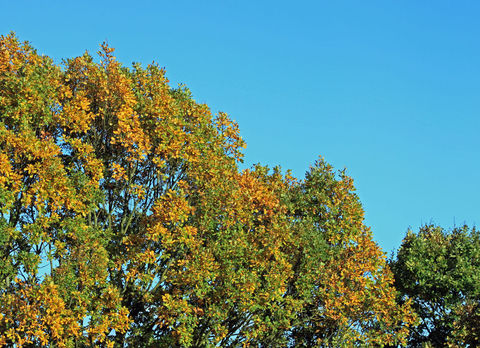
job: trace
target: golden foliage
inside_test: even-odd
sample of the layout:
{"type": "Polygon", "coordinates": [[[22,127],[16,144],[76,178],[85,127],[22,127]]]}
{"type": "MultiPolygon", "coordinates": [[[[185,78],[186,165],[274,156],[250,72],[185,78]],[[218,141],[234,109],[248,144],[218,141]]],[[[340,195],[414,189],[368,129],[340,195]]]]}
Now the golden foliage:
{"type": "Polygon", "coordinates": [[[392,280],[383,255],[363,223],[363,211],[354,191],[353,181],[345,175],[336,180],[330,166],[321,162],[303,182],[260,166],[241,172],[238,167],[246,143],[240,138],[238,125],[222,112],[214,116],[206,105],[196,103],[186,87],[171,88],[163,70],[154,63],[143,69],[138,63],[127,69],[116,60],[113,49],[103,43],[98,64],[87,52],[58,66],[12,35],[0,37],[0,342],[6,345],[68,346],[74,344],[116,346],[147,344],[151,346],[287,345],[307,320],[316,344],[335,334],[346,342],[381,344],[402,340],[412,320],[408,304],[397,306],[392,280]],[[372,328],[347,329],[364,321],[372,324],[372,328]]]}

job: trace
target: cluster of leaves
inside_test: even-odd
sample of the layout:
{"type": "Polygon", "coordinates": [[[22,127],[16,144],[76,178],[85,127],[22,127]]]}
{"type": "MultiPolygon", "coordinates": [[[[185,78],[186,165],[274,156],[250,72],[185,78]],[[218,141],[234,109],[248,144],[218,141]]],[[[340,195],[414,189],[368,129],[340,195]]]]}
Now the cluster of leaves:
{"type": "Polygon", "coordinates": [[[409,302],[397,303],[392,274],[379,247],[373,242],[370,230],[363,223],[364,215],[351,179],[319,159],[303,181],[259,165],[249,170],[239,171],[244,143],[234,122],[224,113],[213,115],[207,106],[194,101],[187,87],[170,88],[164,70],[155,65],[123,67],[106,44],[101,46],[98,63],[89,54],[66,60],[60,67],[12,34],[0,37],[0,345],[77,347],[92,346],[118,347],[197,346],[341,346],[404,343],[414,319],[409,302]]]}
{"type": "Polygon", "coordinates": [[[415,347],[420,346],[451,347],[464,346],[476,347],[480,345],[480,236],[478,231],[464,226],[448,232],[439,227],[432,225],[426,225],[416,234],[409,230],[395,258],[392,258],[389,262],[395,275],[395,284],[401,295],[401,300],[410,299],[420,320],[419,325],[412,330],[408,339],[409,346],[415,347]]]}

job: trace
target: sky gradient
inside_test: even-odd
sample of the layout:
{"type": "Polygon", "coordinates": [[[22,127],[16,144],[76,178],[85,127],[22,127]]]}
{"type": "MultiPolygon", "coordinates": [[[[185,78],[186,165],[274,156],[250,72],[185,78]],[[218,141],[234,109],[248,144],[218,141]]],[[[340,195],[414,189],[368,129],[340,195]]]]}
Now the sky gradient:
{"type": "Polygon", "coordinates": [[[190,88],[196,101],[210,105],[213,112],[224,111],[239,123],[242,136],[247,142],[245,166],[260,163],[290,169],[300,179],[320,155],[339,170],[345,168],[353,178],[366,213],[366,224],[372,227],[374,238],[387,253],[397,248],[409,226],[415,230],[422,224],[435,223],[447,228],[464,224],[479,224],[480,170],[479,132],[480,90],[480,1],[334,1],[168,1],[84,1],[80,2],[50,1],[0,0],[0,35],[15,31],[21,40],[28,40],[39,52],[50,56],[58,62],[63,58],[81,55],[86,49],[93,54],[104,39],[115,48],[118,59],[126,66],[134,61],[146,64],[155,61],[165,67],[172,86],[183,82],[190,88]]]}

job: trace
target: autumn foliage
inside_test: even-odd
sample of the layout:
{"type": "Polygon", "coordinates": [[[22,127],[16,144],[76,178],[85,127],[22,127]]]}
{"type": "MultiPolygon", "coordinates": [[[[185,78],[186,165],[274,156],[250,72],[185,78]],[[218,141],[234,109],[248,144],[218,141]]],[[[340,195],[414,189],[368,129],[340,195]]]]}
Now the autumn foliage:
{"type": "Polygon", "coordinates": [[[111,48],[103,43],[97,60],[87,53],[58,65],[12,35],[0,37],[0,344],[7,346],[104,347],[217,346],[328,346],[377,345],[404,343],[414,319],[409,302],[397,304],[392,275],[378,246],[373,242],[370,230],[363,223],[364,216],[351,179],[343,172],[337,173],[321,159],[310,170],[303,181],[259,165],[243,172],[238,167],[245,144],[239,135],[238,127],[224,112],[213,115],[208,106],[195,102],[186,86],[172,88],[159,65],[123,67],[116,59],[111,48]]]}

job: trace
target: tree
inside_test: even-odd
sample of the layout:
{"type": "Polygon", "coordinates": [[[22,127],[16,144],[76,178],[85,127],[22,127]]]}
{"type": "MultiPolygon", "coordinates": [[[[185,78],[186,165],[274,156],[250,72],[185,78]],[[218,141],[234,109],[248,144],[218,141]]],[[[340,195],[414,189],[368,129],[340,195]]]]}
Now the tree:
{"type": "Polygon", "coordinates": [[[328,344],[339,337],[349,343],[401,341],[411,321],[408,304],[398,305],[381,250],[372,242],[370,232],[363,224],[363,211],[353,191],[353,182],[344,175],[338,180],[327,165],[320,161],[304,182],[261,166],[242,171],[238,168],[244,146],[237,125],[223,112],[214,116],[206,105],[195,103],[187,87],[170,88],[164,70],[157,65],[122,67],[107,44],[102,44],[98,62],[89,54],[66,60],[60,67],[11,34],[0,39],[0,345],[77,347],[92,346],[237,346],[242,345],[275,346],[293,344],[328,344]]]}
{"type": "Polygon", "coordinates": [[[479,342],[479,314],[478,309],[480,297],[480,235],[474,228],[470,229],[466,226],[455,228],[449,232],[432,224],[421,227],[418,233],[408,232],[395,258],[390,259],[390,264],[395,276],[395,283],[403,299],[410,299],[420,320],[420,325],[411,331],[408,342],[410,346],[414,347],[424,344],[437,347],[446,346],[477,346],[479,342]]]}
{"type": "Polygon", "coordinates": [[[321,158],[308,172],[304,181],[294,186],[289,195],[289,206],[292,217],[296,243],[293,255],[294,275],[289,283],[288,293],[295,298],[301,298],[303,305],[288,335],[295,346],[309,346],[318,345],[335,347],[344,346],[368,346],[390,344],[402,344],[410,326],[415,322],[415,316],[411,313],[408,301],[401,307],[395,301],[395,290],[392,285],[393,276],[386,264],[383,252],[373,241],[370,229],[363,224],[364,214],[360,201],[354,191],[353,180],[342,171],[337,173],[321,158]]]}

